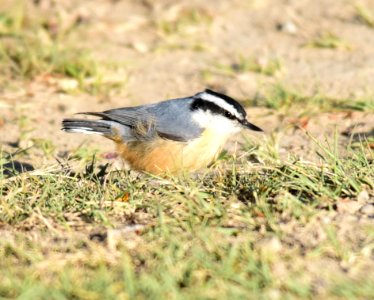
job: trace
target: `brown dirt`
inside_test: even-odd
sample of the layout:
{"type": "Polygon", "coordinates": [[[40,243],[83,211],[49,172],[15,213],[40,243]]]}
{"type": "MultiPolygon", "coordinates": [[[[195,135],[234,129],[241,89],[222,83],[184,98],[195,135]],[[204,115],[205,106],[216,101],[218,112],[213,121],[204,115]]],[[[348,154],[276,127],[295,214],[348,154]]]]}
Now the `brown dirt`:
{"type": "MultiPolygon", "coordinates": [[[[69,43],[91,50],[98,61],[118,63],[121,67],[109,74],[103,75],[109,80],[126,80],[124,87],[109,97],[60,93],[55,85],[41,78],[30,82],[9,82],[9,87],[1,93],[0,99],[2,118],[0,142],[6,143],[18,141],[20,133],[18,121],[19,115],[25,115],[30,119],[28,140],[36,137],[50,139],[62,151],[76,147],[84,141],[97,144],[99,148],[109,151],[112,146],[100,138],[66,134],[60,131],[60,120],[79,111],[93,111],[156,101],[171,97],[176,97],[194,94],[208,86],[216,88],[240,99],[246,99],[261,95],[274,83],[279,83],[308,95],[318,93],[327,97],[344,98],[364,98],[373,96],[374,76],[374,40],[373,29],[359,22],[354,5],[348,1],[323,0],[317,1],[241,1],[158,1],[154,3],[150,1],[75,1],[64,0],[52,4],[48,1],[40,1],[39,6],[30,6],[29,14],[44,17],[52,23],[59,17],[60,30],[67,28],[79,19],[83,23],[69,35],[69,43]],[[214,73],[216,64],[234,64],[241,55],[254,57],[262,63],[276,57],[282,61],[282,69],[274,77],[251,72],[247,72],[234,76],[225,76],[214,73]],[[348,44],[350,48],[326,49],[314,48],[306,45],[324,32],[333,32],[348,44]],[[186,22],[170,33],[163,31],[160,24],[173,24],[192,11],[202,15],[196,22],[186,22]],[[211,77],[205,78],[202,73],[213,69],[211,77]],[[294,28],[287,29],[288,24],[293,24],[294,28]]],[[[319,115],[313,118],[312,132],[322,136],[328,127],[338,124],[338,130],[342,132],[364,121],[367,132],[373,129],[374,121],[369,114],[355,113],[348,118],[343,115],[319,115]]],[[[252,120],[269,131],[283,124],[275,115],[263,110],[249,108],[249,114],[253,115],[252,120]]],[[[299,133],[283,132],[282,144],[285,148],[302,147],[302,138],[295,138],[299,133]]],[[[368,8],[374,10],[374,1],[360,1],[368,8]]]]}

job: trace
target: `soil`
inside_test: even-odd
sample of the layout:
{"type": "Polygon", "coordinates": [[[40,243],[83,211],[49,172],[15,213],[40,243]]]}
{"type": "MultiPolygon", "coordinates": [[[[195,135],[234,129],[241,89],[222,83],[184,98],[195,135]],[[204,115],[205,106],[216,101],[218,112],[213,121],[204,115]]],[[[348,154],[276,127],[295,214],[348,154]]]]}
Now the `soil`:
{"type": "MultiPolygon", "coordinates": [[[[0,141],[4,144],[17,144],[22,133],[19,124],[20,115],[28,119],[22,143],[26,146],[31,145],[31,140],[37,138],[51,139],[61,153],[85,143],[93,144],[104,151],[112,151],[112,144],[99,137],[66,134],[60,131],[62,119],[82,111],[99,111],[111,108],[154,102],[165,99],[191,95],[209,86],[241,100],[264,96],[274,84],[280,84],[305,95],[322,95],[328,98],[372,99],[374,82],[374,29],[360,22],[355,6],[350,1],[322,0],[316,1],[298,0],[272,1],[268,0],[200,1],[105,1],[77,1],[63,0],[58,2],[38,1],[39,5],[29,5],[28,12],[31,17],[45,18],[51,24],[56,24],[56,31],[63,31],[71,27],[67,42],[79,48],[89,49],[99,65],[111,63],[119,66],[105,73],[103,81],[113,81],[123,82],[123,87],[105,95],[94,95],[60,92],[60,85],[67,84],[58,79],[41,76],[31,81],[10,81],[1,94],[0,103],[2,117],[0,141]],[[225,76],[216,71],[218,65],[231,65],[237,63],[241,56],[254,58],[261,64],[275,58],[281,61],[281,70],[271,77],[254,72],[243,72],[234,76],[225,76]],[[319,48],[310,46],[311,42],[327,32],[337,35],[346,46],[335,48],[319,48]],[[210,76],[203,76],[204,72],[210,72],[210,76]]],[[[262,127],[269,133],[287,125],[292,130],[282,131],[281,145],[285,152],[294,149],[308,150],[301,131],[292,129],[293,120],[292,111],[285,119],[278,111],[248,107],[248,112],[252,122],[262,127]]],[[[371,114],[355,112],[348,114],[315,114],[305,128],[321,138],[336,125],[339,133],[358,127],[361,132],[372,135],[374,120],[371,114]]],[[[370,10],[374,12],[374,1],[359,1],[370,10]]],[[[3,5],[3,10],[7,9],[6,0],[3,5]]],[[[297,122],[299,116],[296,111],[295,118],[297,122]]]]}

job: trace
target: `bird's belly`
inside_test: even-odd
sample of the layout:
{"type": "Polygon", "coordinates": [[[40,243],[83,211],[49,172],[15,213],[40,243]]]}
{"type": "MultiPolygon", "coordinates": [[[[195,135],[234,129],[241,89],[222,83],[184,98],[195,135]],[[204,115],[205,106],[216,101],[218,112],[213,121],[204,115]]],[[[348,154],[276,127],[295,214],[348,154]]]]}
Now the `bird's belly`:
{"type": "Polygon", "coordinates": [[[182,142],[160,139],[148,142],[134,142],[122,144],[118,143],[117,148],[122,158],[128,162],[132,168],[156,174],[167,172],[176,173],[186,171],[194,171],[199,169],[205,167],[215,159],[219,153],[227,139],[227,136],[219,135],[215,132],[211,130],[206,130],[200,137],[188,142],[182,142]]]}

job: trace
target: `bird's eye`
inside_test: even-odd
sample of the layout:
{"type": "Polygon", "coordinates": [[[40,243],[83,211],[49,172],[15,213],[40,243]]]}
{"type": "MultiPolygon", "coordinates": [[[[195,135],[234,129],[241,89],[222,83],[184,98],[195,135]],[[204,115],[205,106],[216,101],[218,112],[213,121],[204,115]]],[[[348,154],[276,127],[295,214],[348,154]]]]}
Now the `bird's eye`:
{"type": "Polygon", "coordinates": [[[227,111],[226,110],[225,115],[226,117],[230,119],[235,119],[235,116],[229,112],[227,111]]]}

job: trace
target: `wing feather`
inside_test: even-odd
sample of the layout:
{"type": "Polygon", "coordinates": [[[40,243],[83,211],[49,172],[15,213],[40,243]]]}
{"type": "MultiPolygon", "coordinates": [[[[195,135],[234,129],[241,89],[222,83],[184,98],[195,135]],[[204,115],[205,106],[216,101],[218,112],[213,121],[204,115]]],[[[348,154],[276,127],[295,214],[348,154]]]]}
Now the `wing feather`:
{"type": "Polygon", "coordinates": [[[200,136],[202,130],[192,121],[190,108],[191,98],[181,98],[179,99],[174,99],[154,104],[133,107],[114,109],[102,112],[86,112],[82,114],[100,117],[104,120],[112,121],[119,124],[130,128],[133,135],[136,140],[148,140],[158,136],[165,139],[183,142],[193,139],[200,136]]]}

